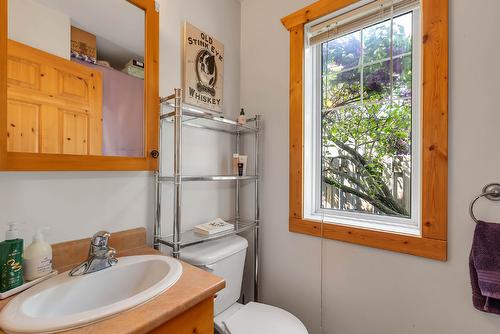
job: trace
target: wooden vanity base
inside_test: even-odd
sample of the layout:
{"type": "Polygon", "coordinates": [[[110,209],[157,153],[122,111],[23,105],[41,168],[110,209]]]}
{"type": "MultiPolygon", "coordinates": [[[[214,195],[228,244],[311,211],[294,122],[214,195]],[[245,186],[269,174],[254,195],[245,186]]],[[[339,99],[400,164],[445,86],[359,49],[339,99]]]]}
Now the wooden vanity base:
{"type": "Polygon", "coordinates": [[[188,310],[174,318],[165,324],[150,332],[156,334],[214,334],[213,315],[214,299],[210,297],[188,310]]]}

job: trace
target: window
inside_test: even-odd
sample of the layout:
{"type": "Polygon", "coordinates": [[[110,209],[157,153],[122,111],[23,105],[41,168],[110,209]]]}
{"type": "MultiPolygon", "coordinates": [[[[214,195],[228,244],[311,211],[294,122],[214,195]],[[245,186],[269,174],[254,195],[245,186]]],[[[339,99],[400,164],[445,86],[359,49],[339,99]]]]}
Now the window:
{"type": "Polygon", "coordinates": [[[305,197],[309,198],[304,209],[304,216],[345,224],[420,235],[419,222],[419,131],[420,41],[419,5],[417,1],[403,1],[404,6],[386,8],[385,12],[369,15],[369,9],[361,8],[368,18],[350,19],[340,27],[331,28],[318,34],[313,33],[321,23],[313,23],[306,26],[305,59],[306,76],[311,84],[304,85],[306,122],[310,119],[310,123],[305,125],[305,154],[311,156],[304,165],[305,197]]]}
{"type": "Polygon", "coordinates": [[[320,0],[282,19],[290,34],[290,214],[289,227],[291,231],[446,261],[447,235],[447,198],[448,0],[320,0]]]}

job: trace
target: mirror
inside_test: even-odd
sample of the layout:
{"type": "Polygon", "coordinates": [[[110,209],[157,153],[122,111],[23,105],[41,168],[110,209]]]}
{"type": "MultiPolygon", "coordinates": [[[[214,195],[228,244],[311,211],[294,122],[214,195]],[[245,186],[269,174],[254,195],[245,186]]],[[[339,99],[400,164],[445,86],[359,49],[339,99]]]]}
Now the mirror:
{"type": "MultiPolygon", "coordinates": [[[[19,154],[56,155],[62,161],[69,156],[148,158],[155,136],[148,133],[148,108],[157,108],[147,103],[149,98],[158,88],[145,85],[149,66],[145,41],[147,12],[154,4],[153,0],[84,0],[8,0],[7,83],[7,127],[6,152],[18,158],[19,154]],[[135,4],[144,4],[142,9],[135,4]]],[[[150,82],[156,85],[157,76],[149,75],[150,82]]],[[[99,160],[103,169],[108,169],[103,162],[99,160]]]]}

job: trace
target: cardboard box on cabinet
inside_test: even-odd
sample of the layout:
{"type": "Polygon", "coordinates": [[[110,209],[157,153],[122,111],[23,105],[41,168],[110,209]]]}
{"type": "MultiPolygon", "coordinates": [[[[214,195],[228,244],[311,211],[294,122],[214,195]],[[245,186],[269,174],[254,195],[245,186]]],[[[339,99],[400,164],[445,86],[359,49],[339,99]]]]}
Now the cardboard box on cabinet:
{"type": "Polygon", "coordinates": [[[84,61],[94,64],[96,64],[97,60],[96,36],[85,31],[72,26],[71,29],[71,56],[84,61]]]}

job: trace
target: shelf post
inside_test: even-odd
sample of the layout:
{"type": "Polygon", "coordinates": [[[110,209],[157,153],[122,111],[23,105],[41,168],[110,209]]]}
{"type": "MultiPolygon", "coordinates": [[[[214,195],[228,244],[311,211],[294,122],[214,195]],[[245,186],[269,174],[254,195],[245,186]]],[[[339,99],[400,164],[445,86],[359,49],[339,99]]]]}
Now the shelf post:
{"type": "Polygon", "coordinates": [[[180,235],[181,213],[182,189],[182,179],[181,175],[182,171],[182,89],[175,89],[174,108],[175,115],[174,116],[174,155],[173,159],[174,165],[174,187],[173,230],[173,258],[179,258],[180,254],[180,235]]]}
{"type": "Polygon", "coordinates": [[[159,176],[161,170],[161,166],[158,171],[154,172],[155,182],[155,200],[154,223],[154,231],[153,246],[155,250],[160,250],[160,244],[159,239],[161,236],[161,187],[160,183],[159,176]]]}
{"type": "MultiPolygon", "coordinates": [[[[235,193],[235,224],[236,228],[238,227],[240,216],[240,180],[236,178],[235,193]]],[[[238,154],[239,156],[240,150],[240,142],[241,136],[239,130],[236,135],[236,154],[238,154]]]]}
{"type": "Polygon", "coordinates": [[[260,150],[259,150],[261,119],[261,115],[255,115],[255,125],[257,130],[255,133],[255,154],[254,160],[255,164],[255,182],[254,197],[255,195],[254,204],[255,210],[254,215],[254,219],[256,223],[254,230],[254,271],[253,269],[254,277],[254,301],[259,301],[259,283],[260,275],[259,270],[260,260],[259,241],[260,219],[260,200],[259,196],[260,170],[260,163],[259,158],[260,150]]]}
{"type": "MultiPolygon", "coordinates": [[[[155,250],[160,250],[160,239],[162,234],[161,217],[161,203],[162,187],[160,183],[160,178],[163,173],[163,167],[164,165],[162,159],[162,143],[163,137],[162,132],[163,122],[159,122],[159,131],[158,154],[158,170],[154,173],[155,183],[155,200],[154,223],[154,229],[153,246],[155,250]]],[[[161,114],[162,102],[160,98],[160,116],[161,114]]]]}

